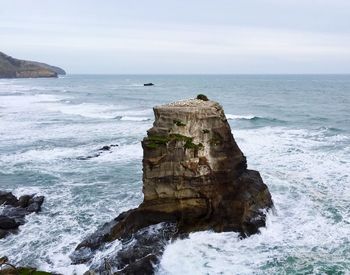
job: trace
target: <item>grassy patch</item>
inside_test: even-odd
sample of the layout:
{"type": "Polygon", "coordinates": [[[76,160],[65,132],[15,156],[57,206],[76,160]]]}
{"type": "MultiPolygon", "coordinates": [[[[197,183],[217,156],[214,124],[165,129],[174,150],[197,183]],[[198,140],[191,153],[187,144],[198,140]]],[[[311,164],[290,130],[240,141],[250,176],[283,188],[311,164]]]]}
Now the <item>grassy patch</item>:
{"type": "Polygon", "coordinates": [[[185,126],[187,125],[182,122],[183,121],[177,120],[173,120],[173,123],[177,126],[185,126]]]}
{"type": "Polygon", "coordinates": [[[198,94],[196,98],[200,100],[207,101],[209,100],[207,96],[203,94],[198,94]]]}
{"type": "Polygon", "coordinates": [[[155,149],[162,145],[166,145],[169,141],[169,137],[165,136],[153,135],[152,136],[148,136],[148,137],[145,144],[146,144],[147,147],[151,149],[155,149]]]}
{"type": "Polygon", "coordinates": [[[193,138],[192,137],[188,137],[180,134],[171,134],[168,136],[156,136],[158,135],[149,136],[146,141],[146,146],[151,149],[155,149],[159,147],[159,146],[166,145],[168,142],[173,141],[179,141],[184,142],[184,148],[187,149],[191,149],[198,150],[203,148],[204,147],[202,143],[196,144],[193,142],[193,138]]]}

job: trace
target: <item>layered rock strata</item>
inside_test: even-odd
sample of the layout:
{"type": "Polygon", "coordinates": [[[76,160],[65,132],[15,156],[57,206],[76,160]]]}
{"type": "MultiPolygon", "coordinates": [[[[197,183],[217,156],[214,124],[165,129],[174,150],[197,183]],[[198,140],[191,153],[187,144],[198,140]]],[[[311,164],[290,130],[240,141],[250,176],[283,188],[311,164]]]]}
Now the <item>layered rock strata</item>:
{"type": "Polygon", "coordinates": [[[237,145],[233,137],[222,107],[215,101],[192,99],[154,107],[155,121],[142,142],[143,152],[143,189],[144,199],[139,207],[120,214],[115,220],[106,224],[94,234],[83,241],[72,256],[73,262],[78,263],[90,261],[95,251],[107,243],[118,239],[122,241],[122,248],[108,259],[110,268],[118,274],[146,274],[151,273],[161,254],[167,241],[180,236],[184,236],[188,233],[203,230],[213,230],[217,232],[230,231],[240,232],[243,237],[258,232],[260,226],[265,226],[266,210],[273,206],[270,193],[257,171],[247,169],[246,158],[237,145]]]}

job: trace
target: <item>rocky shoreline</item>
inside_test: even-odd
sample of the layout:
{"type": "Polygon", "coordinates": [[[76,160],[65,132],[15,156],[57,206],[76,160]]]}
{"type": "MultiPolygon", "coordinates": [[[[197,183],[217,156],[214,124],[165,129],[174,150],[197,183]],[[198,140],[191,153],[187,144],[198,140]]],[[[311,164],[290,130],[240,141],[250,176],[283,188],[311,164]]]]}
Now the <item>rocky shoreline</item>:
{"type": "MultiPolygon", "coordinates": [[[[143,154],[143,188],[144,200],[138,207],[122,213],[113,220],[105,224],[94,233],[83,240],[71,255],[72,264],[86,264],[90,269],[84,274],[154,274],[161,257],[167,244],[174,240],[187,237],[189,233],[206,230],[218,232],[236,231],[243,238],[259,232],[259,228],[265,226],[267,211],[273,207],[272,198],[258,171],[248,170],[246,158],[235,141],[223,110],[220,104],[209,100],[205,95],[200,95],[195,99],[185,100],[154,107],[155,120],[152,128],[147,131],[147,136],[142,140],[143,154]],[[107,250],[113,242],[118,242],[118,249],[107,253],[105,257],[99,261],[94,260],[96,253],[107,250]]],[[[10,192],[0,191],[0,203],[2,210],[0,217],[0,239],[17,232],[19,226],[24,224],[26,215],[39,212],[44,201],[44,196],[26,195],[17,198],[10,192]]],[[[4,256],[3,264],[9,266],[5,271],[1,270],[0,274],[17,274],[20,269],[34,271],[29,274],[50,274],[26,268],[12,266],[4,256]]],[[[119,145],[111,144],[100,148],[91,155],[77,158],[83,160],[93,158],[119,145]]]]}
{"type": "Polygon", "coordinates": [[[36,196],[35,194],[29,195],[24,195],[18,198],[17,198],[10,192],[0,191],[0,206],[4,206],[0,214],[0,239],[4,238],[12,233],[16,233],[20,225],[23,225],[25,222],[25,216],[30,214],[39,212],[44,201],[44,196],[36,196]]]}

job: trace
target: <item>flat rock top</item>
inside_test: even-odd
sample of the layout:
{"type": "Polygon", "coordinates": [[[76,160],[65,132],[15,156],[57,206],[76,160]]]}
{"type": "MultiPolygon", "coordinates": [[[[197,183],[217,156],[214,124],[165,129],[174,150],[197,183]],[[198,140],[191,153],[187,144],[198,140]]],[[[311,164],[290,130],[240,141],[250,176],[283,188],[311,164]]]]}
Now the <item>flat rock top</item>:
{"type": "Polygon", "coordinates": [[[203,109],[211,108],[215,107],[215,108],[220,106],[217,102],[209,100],[207,101],[196,99],[185,99],[187,100],[182,100],[166,104],[154,107],[156,108],[154,109],[163,109],[182,108],[186,109],[191,108],[205,108],[203,109]]]}

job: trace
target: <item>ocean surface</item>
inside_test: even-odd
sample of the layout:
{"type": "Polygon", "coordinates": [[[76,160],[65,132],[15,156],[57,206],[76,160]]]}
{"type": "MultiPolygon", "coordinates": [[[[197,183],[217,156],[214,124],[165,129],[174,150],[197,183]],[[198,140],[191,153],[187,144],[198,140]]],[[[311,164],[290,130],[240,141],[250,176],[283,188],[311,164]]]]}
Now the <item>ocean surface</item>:
{"type": "MultiPolygon", "coordinates": [[[[88,234],[123,211],[137,206],[142,200],[142,150],[140,142],[153,122],[153,106],[181,99],[192,98],[201,93],[222,104],[230,123],[234,137],[247,158],[249,168],[258,170],[270,189],[276,210],[268,215],[267,227],[262,229],[260,234],[241,240],[236,233],[197,232],[186,239],[168,243],[157,274],[350,274],[350,75],[210,75],[187,76],[129,75],[112,76],[69,75],[56,79],[26,79],[0,80],[0,189],[12,191],[17,195],[35,193],[46,197],[41,214],[27,215],[27,223],[20,227],[19,233],[0,241],[0,256],[7,255],[13,264],[28,265],[65,274],[83,274],[87,269],[85,265],[71,266],[69,256],[79,242],[88,234]],[[83,160],[87,156],[94,155],[102,146],[112,144],[119,145],[95,158],[83,160]],[[146,82],[153,82],[157,86],[143,87],[146,82]]],[[[109,252],[101,251],[94,261],[102,260],[109,252]]],[[[110,246],[110,251],[118,249],[119,245],[117,241],[110,246]]]]}

